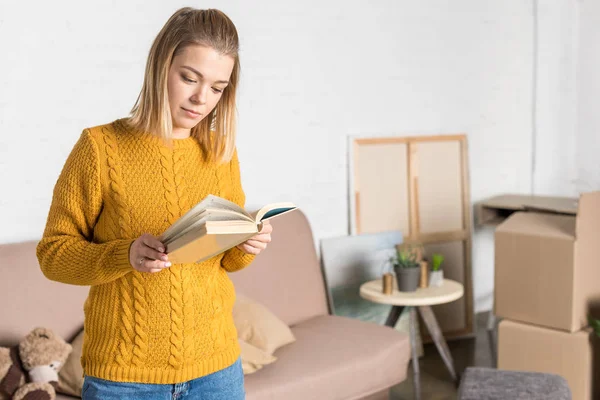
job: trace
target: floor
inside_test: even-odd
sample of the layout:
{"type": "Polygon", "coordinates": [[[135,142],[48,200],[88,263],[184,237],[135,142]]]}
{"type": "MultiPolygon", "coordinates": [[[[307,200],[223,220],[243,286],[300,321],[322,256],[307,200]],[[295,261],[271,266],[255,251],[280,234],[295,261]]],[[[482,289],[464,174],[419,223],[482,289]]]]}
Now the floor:
{"type": "MultiPolygon", "coordinates": [[[[457,390],[434,344],[424,344],[424,355],[419,360],[421,380],[421,400],[456,400],[457,390]]],[[[453,357],[457,374],[461,375],[466,367],[471,366],[493,367],[492,356],[488,333],[486,328],[488,312],[476,314],[477,328],[475,338],[447,341],[453,357]]],[[[404,382],[392,388],[390,400],[413,400],[412,369],[409,365],[408,377],[404,382]]]]}

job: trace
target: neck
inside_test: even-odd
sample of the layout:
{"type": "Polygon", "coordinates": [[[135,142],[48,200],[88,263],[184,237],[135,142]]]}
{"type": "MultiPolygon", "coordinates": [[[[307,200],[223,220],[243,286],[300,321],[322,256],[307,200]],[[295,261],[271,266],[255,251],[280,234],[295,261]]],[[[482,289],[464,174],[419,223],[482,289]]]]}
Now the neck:
{"type": "Polygon", "coordinates": [[[187,129],[173,129],[172,134],[172,138],[175,139],[184,139],[189,138],[191,134],[191,130],[187,129]]]}

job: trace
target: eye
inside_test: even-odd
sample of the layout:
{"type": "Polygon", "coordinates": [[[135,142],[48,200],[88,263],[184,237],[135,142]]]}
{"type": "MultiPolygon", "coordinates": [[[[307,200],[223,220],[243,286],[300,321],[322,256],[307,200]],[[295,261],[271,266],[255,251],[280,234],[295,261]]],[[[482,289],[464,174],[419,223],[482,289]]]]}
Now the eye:
{"type": "Polygon", "coordinates": [[[181,75],[182,79],[186,82],[191,83],[195,83],[197,82],[192,79],[191,79],[184,75],[181,75]]]}
{"type": "Polygon", "coordinates": [[[213,91],[216,93],[222,93],[223,91],[223,89],[213,88],[213,91]]]}

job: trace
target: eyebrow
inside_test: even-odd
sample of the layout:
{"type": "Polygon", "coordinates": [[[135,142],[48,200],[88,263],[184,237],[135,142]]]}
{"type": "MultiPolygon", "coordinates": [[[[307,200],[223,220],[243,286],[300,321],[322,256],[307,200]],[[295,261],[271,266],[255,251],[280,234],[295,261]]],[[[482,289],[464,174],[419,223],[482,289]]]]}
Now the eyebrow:
{"type": "MultiPolygon", "coordinates": [[[[189,66],[183,66],[181,67],[187,69],[197,74],[200,78],[204,78],[204,77],[200,72],[189,66]]],[[[229,84],[229,81],[222,80],[219,80],[214,82],[214,83],[221,84],[229,84]]]]}

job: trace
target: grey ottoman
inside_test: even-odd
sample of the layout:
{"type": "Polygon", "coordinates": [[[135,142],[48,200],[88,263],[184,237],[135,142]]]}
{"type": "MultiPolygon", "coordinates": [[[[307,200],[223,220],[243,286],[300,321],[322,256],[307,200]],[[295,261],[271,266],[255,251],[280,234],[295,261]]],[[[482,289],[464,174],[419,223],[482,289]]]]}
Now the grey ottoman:
{"type": "Polygon", "coordinates": [[[522,400],[571,400],[571,392],[565,379],[558,375],[543,373],[508,371],[489,368],[469,367],[464,371],[459,388],[459,400],[511,400],[515,399],[522,400]]]}

